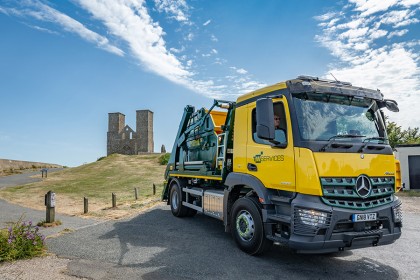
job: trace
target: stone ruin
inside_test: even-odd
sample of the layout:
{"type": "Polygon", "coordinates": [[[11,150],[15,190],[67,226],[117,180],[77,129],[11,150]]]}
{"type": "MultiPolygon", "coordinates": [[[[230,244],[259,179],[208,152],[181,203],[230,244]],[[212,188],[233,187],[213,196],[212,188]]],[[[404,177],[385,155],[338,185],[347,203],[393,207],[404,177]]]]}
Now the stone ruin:
{"type": "Polygon", "coordinates": [[[149,110],[137,110],[136,113],[136,131],[135,131],[127,125],[125,125],[125,115],[121,113],[109,113],[109,123],[107,135],[107,155],[117,153],[127,155],[135,155],[145,153],[153,153],[154,149],[153,134],[153,112],[149,110]]]}

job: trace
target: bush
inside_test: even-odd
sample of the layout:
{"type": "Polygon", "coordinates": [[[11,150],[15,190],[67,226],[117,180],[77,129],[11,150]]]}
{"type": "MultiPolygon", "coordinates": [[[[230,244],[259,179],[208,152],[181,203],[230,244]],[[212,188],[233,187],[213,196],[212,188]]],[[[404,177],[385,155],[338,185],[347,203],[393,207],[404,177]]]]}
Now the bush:
{"type": "Polygon", "coordinates": [[[168,162],[170,157],[170,153],[168,153],[161,155],[158,159],[159,163],[162,165],[166,165],[168,162]]]}
{"type": "Polygon", "coordinates": [[[33,226],[31,221],[27,222],[22,222],[22,217],[18,221],[8,228],[0,231],[0,262],[7,261],[29,258],[37,256],[43,254],[45,250],[45,237],[39,233],[39,229],[37,226],[33,226]]]}
{"type": "Polygon", "coordinates": [[[101,156],[103,157],[100,157],[96,160],[99,161],[100,161],[106,158],[106,156],[101,156]]]}

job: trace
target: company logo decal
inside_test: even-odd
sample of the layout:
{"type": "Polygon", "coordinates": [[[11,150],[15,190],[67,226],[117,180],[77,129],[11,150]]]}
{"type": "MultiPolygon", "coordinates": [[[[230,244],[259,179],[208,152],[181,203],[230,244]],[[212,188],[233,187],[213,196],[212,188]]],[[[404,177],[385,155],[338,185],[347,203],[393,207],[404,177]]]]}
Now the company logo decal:
{"type": "Polygon", "coordinates": [[[367,176],[363,175],[361,175],[357,178],[356,183],[355,190],[359,197],[363,198],[367,198],[370,194],[372,190],[372,188],[370,180],[367,176]]]}
{"type": "Polygon", "coordinates": [[[269,161],[284,161],[284,155],[280,155],[266,156],[263,155],[263,151],[261,151],[260,154],[256,154],[253,158],[255,163],[259,163],[269,161]]]}

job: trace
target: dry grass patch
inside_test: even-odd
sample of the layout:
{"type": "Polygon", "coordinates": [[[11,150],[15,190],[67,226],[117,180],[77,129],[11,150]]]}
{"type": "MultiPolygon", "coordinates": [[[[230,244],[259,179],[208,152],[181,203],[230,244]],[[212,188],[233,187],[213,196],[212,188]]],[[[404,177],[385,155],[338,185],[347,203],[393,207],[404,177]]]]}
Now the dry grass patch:
{"type": "Polygon", "coordinates": [[[99,161],[73,168],[69,168],[49,174],[43,181],[21,186],[8,188],[0,190],[0,197],[12,202],[39,210],[44,210],[44,196],[50,189],[56,193],[56,212],[74,215],[109,218],[122,217],[129,215],[139,209],[147,208],[159,202],[163,186],[163,174],[166,166],[158,164],[159,154],[130,156],[114,154],[99,161]],[[89,197],[89,213],[83,215],[83,197],[89,197]],[[117,208],[112,210],[107,208],[112,207],[112,192],[117,195],[117,208]],[[134,188],[138,188],[138,194],[139,200],[135,202],[134,188]],[[153,195],[153,184],[156,184],[156,195],[153,195]],[[131,205],[139,205],[143,206],[130,207],[131,205]]]}

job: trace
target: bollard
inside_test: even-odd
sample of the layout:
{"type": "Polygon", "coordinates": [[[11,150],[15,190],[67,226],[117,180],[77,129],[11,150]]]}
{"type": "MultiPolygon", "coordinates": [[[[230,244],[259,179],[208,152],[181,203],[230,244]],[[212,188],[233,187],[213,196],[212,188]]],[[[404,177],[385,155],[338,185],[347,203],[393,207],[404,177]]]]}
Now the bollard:
{"type": "Polygon", "coordinates": [[[88,213],[88,198],[86,197],[84,197],[84,214],[88,213]]]}
{"type": "Polygon", "coordinates": [[[48,191],[46,195],[45,193],[45,197],[46,215],[46,223],[53,223],[55,220],[55,193],[51,191],[48,191]]]}
{"type": "Polygon", "coordinates": [[[138,200],[138,188],[134,188],[135,196],[135,200],[138,200]]]}
{"type": "Polygon", "coordinates": [[[112,207],[115,208],[116,208],[116,194],[114,193],[112,193],[112,207]]]}
{"type": "Polygon", "coordinates": [[[154,183],[153,185],[153,195],[157,194],[156,193],[156,187],[154,183]]]}

